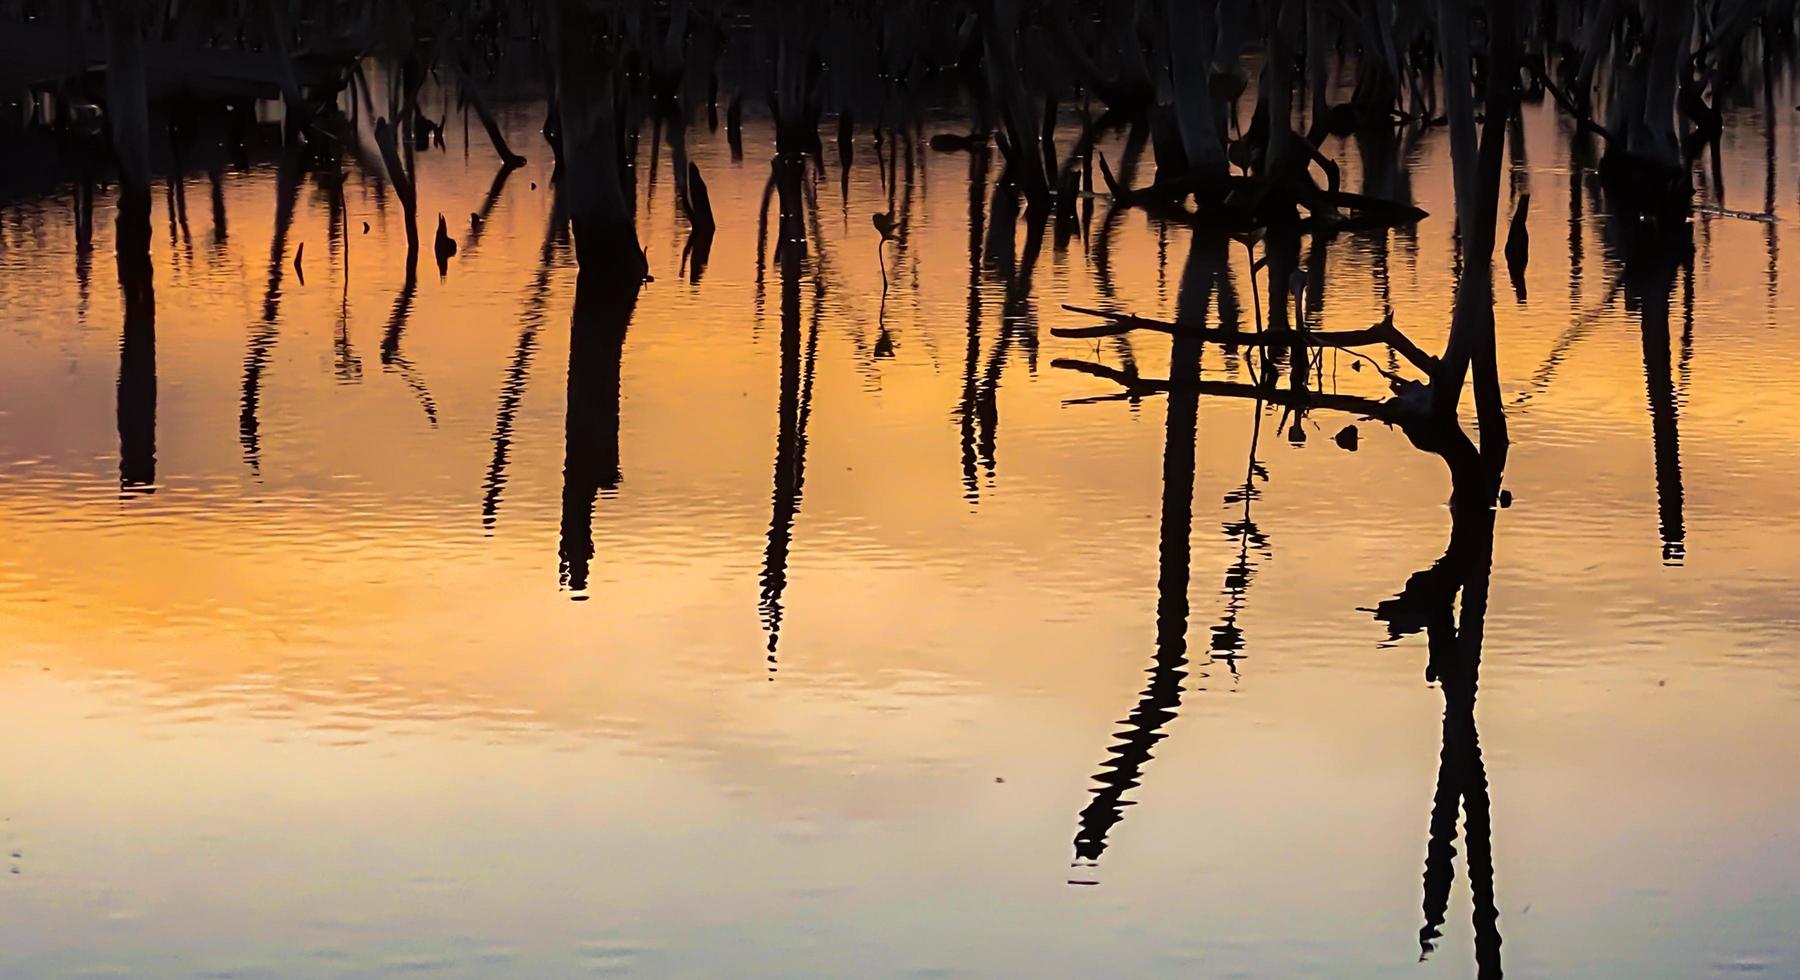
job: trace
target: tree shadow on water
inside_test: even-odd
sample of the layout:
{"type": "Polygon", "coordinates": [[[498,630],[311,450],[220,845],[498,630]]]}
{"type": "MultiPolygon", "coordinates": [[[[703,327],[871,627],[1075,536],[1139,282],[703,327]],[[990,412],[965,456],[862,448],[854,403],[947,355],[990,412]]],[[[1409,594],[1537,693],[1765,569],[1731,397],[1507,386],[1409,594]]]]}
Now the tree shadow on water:
{"type": "Polygon", "coordinates": [[[1421,961],[1432,952],[1440,938],[1453,883],[1459,806],[1462,813],[1468,877],[1474,907],[1473,928],[1478,976],[1500,977],[1500,937],[1494,885],[1489,788],[1476,725],[1475,708],[1492,566],[1496,512],[1488,506],[1453,506],[1451,539],[1441,558],[1409,578],[1400,592],[1369,611],[1388,628],[1390,642],[1423,630],[1427,643],[1426,680],[1437,684],[1444,698],[1440,762],[1431,812],[1423,882],[1424,925],[1420,931],[1421,961]]]}
{"type": "Polygon", "coordinates": [[[596,498],[616,491],[622,478],[619,447],[621,370],[624,342],[642,282],[635,274],[585,271],[579,275],[571,320],[565,427],[565,448],[559,548],[559,580],[578,601],[586,598],[595,547],[592,524],[596,498]]]}

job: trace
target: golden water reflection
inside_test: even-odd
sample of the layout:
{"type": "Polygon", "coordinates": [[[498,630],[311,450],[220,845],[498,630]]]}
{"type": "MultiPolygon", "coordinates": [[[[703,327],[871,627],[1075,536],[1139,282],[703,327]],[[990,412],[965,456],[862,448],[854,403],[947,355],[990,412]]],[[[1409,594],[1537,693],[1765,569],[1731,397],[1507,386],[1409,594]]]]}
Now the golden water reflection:
{"type": "MultiPolygon", "coordinates": [[[[686,230],[667,186],[639,177],[640,234],[652,264],[617,352],[571,353],[574,259],[553,234],[546,160],[512,174],[495,198],[486,144],[419,157],[421,209],[464,233],[458,257],[405,283],[398,213],[353,173],[337,245],[329,196],[309,180],[285,189],[273,163],[222,180],[230,231],[221,241],[200,218],[156,244],[154,480],[120,471],[121,304],[108,267],[78,276],[64,201],[20,201],[0,220],[0,639],[0,766],[15,789],[0,806],[2,973],[336,974],[431,969],[454,974],[975,972],[1113,976],[1165,971],[1383,974],[1411,967],[1447,696],[1425,685],[1423,639],[1397,640],[1368,612],[1445,552],[1444,469],[1372,422],[1347,454],[1322,414],[1294,446],[1271,409],[1202,397],[1193,407],[1191,491],[1166,495],[1172,427],[1164,399],[1086,403],[1106,387],[1049,365],[1093,346],[1050,337],[1064,302],[1174,315],[1190,235],[1127,214],[1108,241],[1104,282],[1090,237],[1042,251],[1027,289],[972,247],[969,156],[919,151],[907,239],[878,266],[869,215],[888,206],[870,157],[841,198],[823,181],[813,247],[789,296],[773,263],[758,276],[754,210],[767,175],[753,145],[733,164],[721,138],[693,134],[721,222],[702,281],[678,274],[686,230]],[[570,466],[593,501],[571,576],[570,466]],[[1096,799],[1108,803],[1103,848],[1080,835],[1096,799]],[[294,208],[284,247],[268,249],[286,193],[294,208]],[[1109,799],[1104,774],[1126,754],[1131,778],[1109,799]],[[1187,503],[1186,548],[1167,534],[1187,503]]],[[[1504,295],[1497,312],[1514,447],[1494,540],[1478,707],[1500,932],[1516,972],[1639,975],[1792,967],[1799,789],[1784,763],[1794,737],[1797,468],[1777,423],[1800,404],[1770,353],[1794,311],[1760,225],[1702,215],[1693,280],[1675,279],[1666,345],[1655,345],[1604,241],[1602,202],[1570,172],[1566,133],[1548,109],[1527,111],[1535,249],[1523,305],[1504,295]],[[1660,458],[1657,406],[1679,438],[1660,458]]],[[[1440,347],[1451,291],[1449,222],[1436,216],[1407,233],[1331,243],[1322,318],[1347,328],[1394,316],[1426,348],[1440,347]]],[[[1469,972],[1473,913],[1461,846],[1432,973],[1469,972]]],[[[1448,214],[1447,152],[1428,140],[1410,186],[1426,210],[1448,214]]],[[[1166,377],[1169,345],[1138,341],[1096,355],[1166,377]]],[[[1728,186],[1760,187],[1759,154],[1732,155],[1728,186]]],[[[1328,363],[1340,391],[1379,394],[1378,378],[1328,363]]],[[[525,144],[542,112],[521,105],[502,120],[525,144]]],[[[1208,348],[1201,370],[1226,377],[1248,366],[1208,348]]],[[[1237,296],[1251,296],[1246,256],[1227,256],[1237,296]]]]}

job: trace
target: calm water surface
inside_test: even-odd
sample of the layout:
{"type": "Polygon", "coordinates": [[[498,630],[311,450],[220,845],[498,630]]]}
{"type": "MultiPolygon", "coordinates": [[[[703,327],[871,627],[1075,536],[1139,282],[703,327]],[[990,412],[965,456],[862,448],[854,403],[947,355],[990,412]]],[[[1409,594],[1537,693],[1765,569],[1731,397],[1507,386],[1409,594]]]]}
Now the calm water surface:
{"type": "MultiPolygon", "coordinates": [[[[0,214],[0,850],[0,974],[163,976],[999,975],[1464,976],[1497,956],[1515,976],[1800,974],[1800,780],[1791,762],[1800,729],[1798,388],[1787,365],[1800,271],[1796,113],[1744,111],[1727,122],[1723,195],[1709,174],[1705,202],[1774,219],[1697,214],[1694,269],[1648,291],[1628,285],[1599,192],[1549,107],[1528,107],[1510,188],[1532,193],[1526,301],[1503,286],[1496,315],[1514,447],[1495,529],[1475,742],[1426,673],[1425,633],[1370,612],[1443,555],[1450,529],[1444,466],[1373,422],[1350,453],[1332,439],[1352,419],[1317,411],[1293,442],[1279,408],[1203,397],[1193,417],[1050,363],[1069,356],[1166,375],[1168,342],[1054,339],[1068,302],[1175,316],[1192,236],[1099,202],[1088,234],[1032,257],[1022,221],[1009,242],[987,209],[998,167],[920,148],[892,182],[907,232],[880,263],[869,215],[890,205],[866,131],[845,191],[829,147],[810,255],[788,285],[756,247],[769,132],[750,123],[741,163],[702,125],[693,136],[721,227],[700,281],[680,269],[687,230],[668,179],[639,151],[639,227],[652,267],[620,351],[570,351],[574,255],[554,234],[541,107],[521,104],[504,121],[532,160],[491,195],[493,155],[481,138],[418,158],[427,253],[407,288],[399,205],[354,167],[345,186],[349,236],[334,236],[330,194],[311,176],[288,188],[272,162],[223,173],[216,200],[204,169],[184,176],[185,223],[157,184],[154,350],[125,348],[106,194],[92,256],[76,252],[68,194],[10,200],[0,214]],[[437,212],[462,244],[441,278],[428,251],[437,212]]],[[[1394,317],[1427,350],[1442,347],[1454,268],[1448,149],[1440,130],[1412,147],[1411,194],[1434,216],[1409,231],[1338,236],[1323,249],[1322,325],[1344,329],[1394,317]]],[[[1340,391],[1380,395],[1378,380],[1343,356],[1323,369],[1340,391]]],[[[1227,253],[1246,324],[1252,315],[1249,261],[1238,244],[1227,253]]],[[[1248,378],[1244,357],[1207,348],[1205,376],[1248,378]]],[[[1361,186],[1359,149],[1331,141],[1349,187],[1361,186]]]]}

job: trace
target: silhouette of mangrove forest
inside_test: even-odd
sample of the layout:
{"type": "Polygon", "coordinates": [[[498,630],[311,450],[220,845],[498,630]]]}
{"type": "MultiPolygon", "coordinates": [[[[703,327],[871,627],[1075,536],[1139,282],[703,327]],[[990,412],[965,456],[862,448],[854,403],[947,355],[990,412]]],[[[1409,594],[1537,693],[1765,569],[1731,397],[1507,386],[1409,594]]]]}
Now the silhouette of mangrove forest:
{"type": "MultiPolygon", "coordinates": [[[[354,233],[342,186],[353,172],[373,182],[381,209],[397,203],[407,244],[403,279],[378,344],[379,365],[401,375],[434,425],[436,402],[405,348],[424,242],[442,275],[481,254],[483,226],[528,155],[550,155],[554,201],[500,385],[479,514],[488,534],[499,522],[518,411],[544,331],[555,267],[578,268],[569,335],[557,575],[577,598],[589,587],[595,504],[621,484],[621,372],[648,263],[637,230],[638,181],[667,180],[686,228],[678,275],[700,286],[721,224],[755,225],[758,313],[771,277],[779,323],[778,417],[758,606],[773,681],[804,494],[821,324],[832,264],[850,261],[822,230],[832,165],[847,212],[854,157],[874,147],[888,209],[872,216],[884,289],[905,288],[920,162],[927,152],[967,156],[967,305],[957,425],[962,495],[977,505],[998,466],[999,388],[1010,361],[1039,361],[1034,277],[1043,251],[1085,242],[1104,307],[1068,307],[1086,321],[1048,334],[1114,350],[1117,358],[1057,356],[1050,365],[1107,386],[1086,404],[1166,399],[1155,625],[1148,679],[1102,763],[1073,841],[1077,865],[1099,863],[1188,690],[1197,426],[1202,398],[1246,402],[1251,449],[1222,530],[1235,547],[1204,657],[1236,672],[1248,641],[1238,621],[1272,540],[1254,521],[1266,417],[1281,438],[1305,440],[1307,419],[1334,415],[1337,444],[1355,450],[1360,425],[1392,426],[1449,472],[1451,534],[1443,554],[1371,610],[1392,636],[1426,635],[1426,676],[1444,695],[1441,759],[1427,829],[1421,949],[1429,953],[1444,925],[1460,811],[1479,974],[1501,975],[1488,797],[1474,710],[1498,511],[1507,504],[1508,412],[1525,412],[1592,321],[1576,321],[1520,395],[1502,396],[1495,303],[1525,300],[1529,253],[1522,103],[1550,100],[1566,122],[1572,304],[1581,304],[1582,222],[1603,210],[1605,258],[1641,331],[1663,559],[1679,563],[1686,549],[1678,422],[1692,327],[1695,180],[1723,187],[1720,146],[1726,109],[1760,105],[1768,117],[1768,185],[1763,216],[1774,209],[1774,78],[1794,52],[1794,0],[1123,0],[95,0],[0,0],[0,83],[28,97],[5,123],[0,201],[46,193],[69,199],[83,290],[93,258],[95,208],[110,203],[123,310],[117,390],[120,492],[153,493],[157,485],[157,313],[151,251],[153,175],[167,176],[170,244],[192,248],[187,184],[207,182],[214,248],[231,240],[222,174],[273,161],[276,207],[261,308],[244,350],[238,434],[245,465],[262,466],[261,392],[290,278],[304,284],[307,256],[287,242],[304,184],[318,187],[331,214],[326,263],[346,264],[354,233]],[[1417,342],[1391,313],[1373,325],[1323,323],[1328,244],[1344,235],[1370,241],[1377,289],[1388,296],[1387,255],[1424,219],[1454,223],[1454,298],[1441,345],[1417,342]],[[1112,241],[1130,211],[1191,234],[1171,320],[1142,316],[1114,281],[1112,241]],[[440,150],[453,115],[485,132],[496,170],[467,221],[419,213],[418,156],[440,150]],[[756,214],[718,214],[688,134],[724,126],[733,164],[768,168],[756,214]],[[1454,212],[1430,217],[1412,201],[1409,171],[1422,141],[1441,129],[1452,163],[1454,212]],[[502,91],[542,107],[541,144],[510,144],[494,113],[502,91]],[[1324,378],[1328,353],[1384,379],[1385,396],[1339,394],[1324,378]],[[1360,158],[1360,187],[1347,187],[1326,141],[1344,140],[1360,158]],[[1168,377],[1140,375],[1134,350],[1167,342],[1168,377]],[[1221,349],[1233,368],[1220,377],[1201,371],[1202,350],[1221,349]],[[745,144],[746,113],[774,134],[767,149],[745,144]],[[1002,294],[997,331],[983,327],[987,288],[1002,294]],[[1671,299],[1681,281],[1681,331],[1672,337],[1671,299]],[[951,104],[963,124],[927,131],[951,104]],[[1495,296],[1497,252],[1511,289],[1495,296]]],[[[353,384],[364,370],[346,332],[347,292],[333,359],[338,379],[353,384]]],[[[893,340],[879,316],[868,356],[893,356],[893,340]]]]}

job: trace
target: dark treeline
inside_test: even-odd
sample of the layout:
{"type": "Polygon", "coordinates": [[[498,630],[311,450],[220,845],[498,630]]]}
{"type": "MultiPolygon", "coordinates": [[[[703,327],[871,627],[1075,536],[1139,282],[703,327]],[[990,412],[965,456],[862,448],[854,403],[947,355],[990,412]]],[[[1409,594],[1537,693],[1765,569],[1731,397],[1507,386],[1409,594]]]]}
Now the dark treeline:
{"type": "MultiPolygon", "coordinates": [[[[496,79],[531,80],[547,106],[543,137],[567,186],[567,209],[591,263],[631,257],[630,156],[645,135],[668,147],[677,198],[700,229],[713,223],[703,177],[686,159],[686,131],[724,115],[735,145],[746,101],[774,119],[782,241],[804,240],[795,180],[805,162],[820,160],[823,116],[834,116],[840,149],[861,129],[913,136],[922,91],[951,84],[966,96],[968,132],[936,134],[940,148],[998,147],[1005,181],[1032,213],[1073,212],[1078,190],[1100,183],[1118,200],[1211,227],[1238,230],[1299,220],[1403,222],[1419,216],[1401,196],[1345,190],[1321,144],[1330,136],[1390,140],[1409,126],[1444,126],[1483,177],[1500,166],[1504,126],[1517,99],[1552,97],[1604,148],[1599,169],[1639,214],[1679,212],[1692,189],[1686,165],[1717,146],[1723,107],[1757,98],[1755,81],[1793,45],[1794,0],[1599,0],[1505,4],[1460,0],[1136,0],[1120,3],[1091,0],[265,0],[0,1],[0,84],[32,94],[11,120],[99,144],[134,229],[145,204],[152,156],[177,158],[199,128],[218,122],[240,147],[256,100],[279,101],[287,134],[308,146],[311,161],[358,149],[353,126],[366,126],[381,169],[407,205],[411,154],[440,142],[448,110],[419,102],[428,78],[454,93],[455,111],[477,118],[503,166],[516,166],[532,148],[509,146],[490,111],[496,79]],[[1094,153],[1096,141],[1124,131],[1148,145],[1158,176],[1144,188],[1094,153]],[[1072,146],[1057,146],[1055,121],[1078,110],[1084,126],[1072,146]],[[383,70],[384,105],[370,97],[375,67],[383,70]]],[[[1457,181],[1473,211],[1457,216],[1474,245],[1493,232],[1484,181],[1457,181]]]]}
{"type": "MultiPolygon", "coordinates": [[[[1284,371],[1301,390],[1316,346],[1386,345],[1427,376],[1403,381],[1375,416],[1403,426],[1424,449],[1459,457],[1475,451],[1452,431],[1465,381],[1471,381],[1488,481],[1496,490],[1508,443],[1495,373],[1492,268],[1502,229],[1501,176],[1508,146],[1521,162],[1520,101],[1553,98],[1596,154],[1611,213],[1636,217],[1645,248],[1680,256],[1696,161],[1716,156],[1725,106],[1774,96],[1765,81],[1793,47],[1794,0],[1598,0],[1577,4],[1409,0],[1135,0],[924,0],[893,2],[670,0],[105,0],[71,3],[0,2],[0,80],[31,95],[8,124],[33,138],[12,140],[11,164],[73,181],[78,237],[88,238],[96,182],[115,182],[121,281],[148,302],[150,182],[154,168],[243,166],[258,133],[279,151],[288,187],[310,172],[330,184],[358,166],[401,205],[409,280],[420,248],[415,156],[441,146],[451,112],[479,121],[497,158],[496,196],[507,174],[540,148],[554,158],[553,179],[583,273],[639,279],[648,271],[635,228],[637,156],[648,138],[651,182],[666,146],[675,197],[693,232],[685,254],[698,281],[716,224],[703,173],[686,152],[692,126],[724,127],[737,155],[746,103],[767,114],[775,133],[765,205],[775,205],[774,256],[808,248],[806,174],[825,169],[822,134],[831,115],[845,179],[860,130],[912,166],[926,105],[950,92],[966,110],[967,129],[929,135],[934,150],[999,156],[988,238],[1009,241],[1022,218],[1028,253],[1052,222],[1060,243],[1090,220],[1097,190],[1111,202],[1106,221],[1130,208],[1261,249],[1256,268],[1267,274],[1265,387],[1284,371]],[[1407,198],[1403,147],[1421,132],[1444,127],[1454,158],[1458,291],[1446,348],[1425,353],[1390,324],[1365,337],[1328,341],[1290,296],[1322,301],[1324,262],[1311,260],[1333,233],[1407,225],[1426,217],[1407,198]],[[499,94],[543,99],[543,147],[509,145],[489,105],[499,94]],[[1324,143],[1331,138],[1353,139],[1372,167],[1361,191],[1346,189],[1324,143]],[[1153,180],[1138,182],[1140,156],[1155,163],[1153,180]]],[[[1520,197],[1504,255],[1522,296],[1526,198],[1520,197]]],[[[247,358],[245,447],[255,457],[255,370],[266,349],[247,358]]],[[[385,365],[405,364],[397,349],[409,305],[402,294],[383,350],[385,365]]],[[[440,216],[434,249],[441,273],[458,246],[440,216]]],[[[890,210],[875,223],[904,249],[904,217],[890,210]]],[[[271,263],[270,307],[278,301],[281,269],[271,263]]]]}

